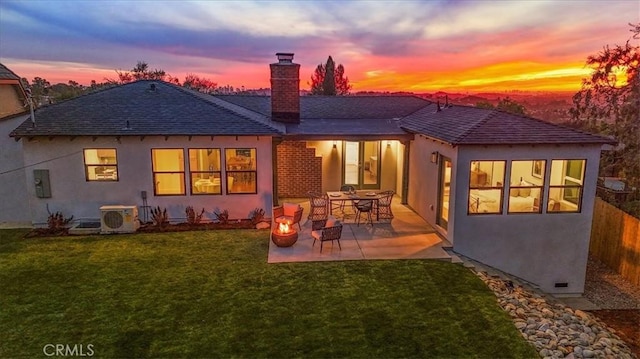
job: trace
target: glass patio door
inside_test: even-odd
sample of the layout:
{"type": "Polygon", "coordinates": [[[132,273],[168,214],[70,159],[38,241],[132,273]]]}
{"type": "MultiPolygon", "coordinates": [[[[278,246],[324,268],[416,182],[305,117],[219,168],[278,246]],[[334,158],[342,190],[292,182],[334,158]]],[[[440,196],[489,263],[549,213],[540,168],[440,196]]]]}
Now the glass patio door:
{"type": "Polygon", "coordinates": [[[344,141],[343,156],[343,184],[351,185],[358,189],[380,189],[380,141],[344,141]]]}
{"type": "Polygon", "coordinates": [[[450,159],[439,154],[438,164],[439,162],[439,180],[438,199],[438,203],[436,223],[447,231],[450,211],[450,193],[451,171],[452,164],[450,159]]]}

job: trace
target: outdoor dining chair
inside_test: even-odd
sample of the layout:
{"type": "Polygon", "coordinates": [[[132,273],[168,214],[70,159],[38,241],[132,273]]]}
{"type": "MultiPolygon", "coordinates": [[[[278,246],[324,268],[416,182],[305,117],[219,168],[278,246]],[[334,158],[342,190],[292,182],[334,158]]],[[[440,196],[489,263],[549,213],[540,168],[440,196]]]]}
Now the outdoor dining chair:
{"type": "Polygon", "coordinates": [[[373,200],[360,200],[355,204],[356,212],[357,210],[356,216],[356,220],[357,226],[359,226],[361,215],[361,214],[366,213],[368,219],[368,223],[369,223],[373,226],[372,218],[371,213],[373,209],[373,200]]]}
{"type": "Polygon", "coordinates": [[[310,191],[308,195],[310,203],[310,209],[308,217],[308,220],[312,221],[325,220],[328,218],[329,201],[327,195],[321,193],[310,191]]]}
{"type": "Polygon", "coordinates": [[[380,193],[380,197],[377,202],[377,214],[379,219],[387,219],[392,220],[394,217],[391,207],[392,200],[395,192],[391,190],[388,190],[380,193]]]}
{"type": "MultiPolygon", "coordinates": [[[[339,201],[331,201],[331,206],[332,206],[331,210],[332,214],[334,210],[340,210],[343,214],[344,216],[344,211],[345,205],[347,201],[346,200],[343,200],[339,201]]],[[[355,192],[355,187],[351,185],[342,185],[340,189],[341,192],[347,192],[351,193],[355,192]]],[[[353,208],[353,203],[352,206],[353,208]]]]}

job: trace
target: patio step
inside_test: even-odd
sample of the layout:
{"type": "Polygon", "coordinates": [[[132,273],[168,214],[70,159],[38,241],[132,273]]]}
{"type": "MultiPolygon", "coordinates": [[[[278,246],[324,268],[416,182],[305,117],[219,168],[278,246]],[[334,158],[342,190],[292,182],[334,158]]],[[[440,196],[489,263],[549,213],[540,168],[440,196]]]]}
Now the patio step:
{"type": "Polygon", "coordinates": [[[452,263],[456,264],[460,264],[465,265],[465,261],[461,258],[453,251],[452,247],[447,247],[443,246],[443,250],[450,256],[449,261],[452,263]]]}
{"type": "Polygon", "coordinates": [[[461,258],[454,254],[450,253],[449,254],[451,257],[451,263],[458,264],[464,264],[464,262],[461,258]]]}

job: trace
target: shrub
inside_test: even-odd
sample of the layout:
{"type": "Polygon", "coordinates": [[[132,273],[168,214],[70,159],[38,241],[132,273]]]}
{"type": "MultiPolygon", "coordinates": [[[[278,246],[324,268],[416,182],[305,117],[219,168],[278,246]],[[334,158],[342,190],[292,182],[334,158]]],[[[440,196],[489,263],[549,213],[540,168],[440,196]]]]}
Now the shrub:
{"type": "Polygon", "coordinates": [[[68,224],[73,220],[73,216],[66,218],[64,216],[61,212],[56,212],[52,214],[49,214],[47,222],[48,226],[48,233],[53,234],[66,233],[68,230],[68,224]]]}
{"type": "Polygon", "coordinates": [[[186,214],[187,222],[189,224],[199,224],[205,211],[204,207],[199,214],[196,214],[196,213],[192,206],[187,206],[185,210],[186,214]]]}
{"type": "Polygon", "coordinates": [[[227,224],[229,220],[229,215],[228,210],[223,210],[219,213],[215,213],[214,211],[214,214],[219,222],[219,223],[223,224],[227,224]]]}
{"type": "Polygon", "coordinates": [[[251,223],[255,225],[256,224],[263,221],[265,212],[263,209],[259,208],[255,208],[252,212],[251,215],[250,220],[251,218],[251,223]]]}
{"type": "Polygon", "coordinates": [[[161,209],[160,205],[155,208],[151,208],[152,220],[155,226],[159,227],[163,227],[165,225],[169,223],[167,212],[166,208],[162,209],[161,209]]]}

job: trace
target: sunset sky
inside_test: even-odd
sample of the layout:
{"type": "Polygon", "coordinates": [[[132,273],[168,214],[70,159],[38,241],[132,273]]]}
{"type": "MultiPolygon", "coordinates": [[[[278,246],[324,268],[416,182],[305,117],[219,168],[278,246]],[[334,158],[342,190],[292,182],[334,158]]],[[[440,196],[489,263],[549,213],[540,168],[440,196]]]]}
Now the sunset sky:
{"type": "Polygon", "coordinates": [[[577,0],[465,1],[250,1],[14,1],[0,0],[0,61],[19,75],[30,80],[39,75],[53,84],[73,80],[82,84],[116,77],[116,70],[129,70],[140,60],[183,80],[189,72],[210,79],[221,85],[250,88],[269,88],[269,64],[276,61],[275,52],[295,52],[295,62],[301,64],[301,89],[308,89],[311,75],[317,65],[331,55],[337,63],[343,64],[354,91],[410,91],[414,92],[455,91],[471,92],[516,90],[575,91],[589,71],[584,65],[587,57],[601,51],[605,45],[624,44],[631,36],[629,23],[640,23],[640,1],[581,1],[577,0]]]}

